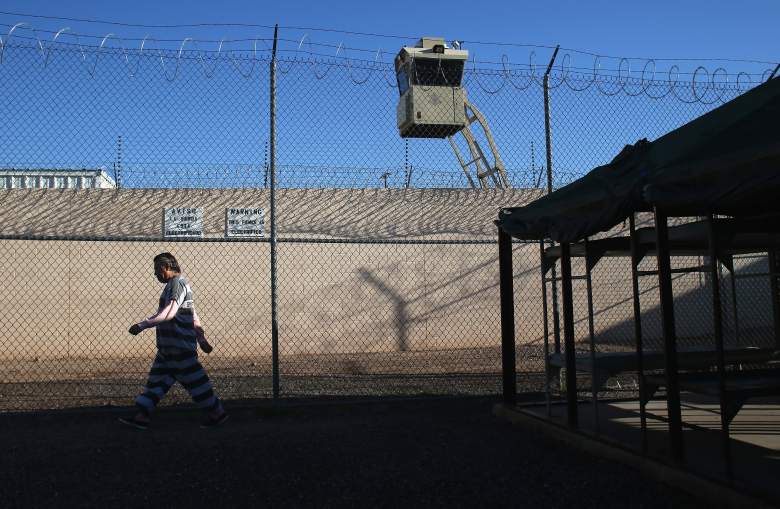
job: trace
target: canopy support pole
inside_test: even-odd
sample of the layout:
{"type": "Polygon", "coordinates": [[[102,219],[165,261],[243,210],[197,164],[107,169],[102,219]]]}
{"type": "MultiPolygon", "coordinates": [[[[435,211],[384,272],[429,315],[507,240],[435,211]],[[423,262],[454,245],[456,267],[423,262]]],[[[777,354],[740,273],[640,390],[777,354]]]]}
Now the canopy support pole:
{"type": "Polygon", "coordinates": [[[514,313],[513,274],[512,261],[512,245],[511,236],[498,226],[499,272],[500,292],[501,332],[503,386],[503,400],[506,405],[516,405],[516,382],[515,324],[514,313]]]}
{"type": "Polygon", "coordinates": [[[730,447],[729,424],[725,387],[725,359],[720,288],[719,257],[719,250],[717,234],[713,214],[708,214],[707,220],[709,243],[709,269],[711,273],[713,318],[713,328],[716,350],[716,360],[718,376],[719,401],[720,413],[722,446],[726,467],[726,472],[729,479],[733,479],[731,451],[730,447]]]}
{"type": "Polygon", "coordinates": [[[636,230],[636,222],[635,213],[632,212],[629,218],[631,261],[632,293],[634,320],[634,330],[637,354],[637,369],[639,392],[641,443],[641,449],[643,454],[647,454],[648,449],[647,432],[646,405],[646,391],[644,375],[644,359],[642,329],[641,303],[640,299],[639,278],[638,272],[642,257],[639,251],[638,240],[636,230]]]}
{"type": "Polygon", "coordinates": [[[676,337],[673,294],[671,276],[671,267],[667,216],[656,208],[654,212],[655,218],[656,244],[659,284],[659,293],[664,344],[665,370],[665,379],[667,399],[668,424],[672,456],[674,460],[681,463],[684,459],[684,447],[683,443],[679,380],[676,345],[676,337]]]}
{"type": "Polygon", "coordinates": [[[589,344],[589,351],[591,363],[590,375],[591,377],[591,396],[593,408],[593,422],[595,434],[598,436],[600,432],[599,421],[599,407],[598,403],[599,381],[597,381],[595,339],[594,309],[593,302],[592,269],[597,261],[592,259],[589,252],[589,242],[587,237],[584,240],[586,275],[585,273],[587,300],[589,344]]]}
{"type": "Polygon", "coordinates": [[[578,424],[578,409],[576,379],[576,365],[573,308],[573,293],[572,288],[570,244],[564,241],[561,245],[561,279],[563,306],[563,318],[566,378],[567,410],[567,418],[569,426],[576,428],[578,424]]]}
{"type": "Polygon", "coordinates": [[[550,369],[550,360],[549,335],[547,295],[547,285],[545,265],[545,243],[542,239],[539,243],[540,255],[540,266],[542,294],[543,330],[544,365],[545,373],[545,397],[547,416],[551,418],[550,369]]]}

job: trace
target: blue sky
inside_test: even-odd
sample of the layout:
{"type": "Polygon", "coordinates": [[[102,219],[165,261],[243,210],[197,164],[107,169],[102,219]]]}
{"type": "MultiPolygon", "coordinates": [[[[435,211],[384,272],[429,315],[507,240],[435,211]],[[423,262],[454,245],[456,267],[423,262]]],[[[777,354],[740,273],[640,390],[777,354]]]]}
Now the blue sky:
{"type": "MultiPolygon", "coordinates": [[[[290,56],[305,35],[319,54],[334,56],[339,43],[351,49],[338,55],[372,60],[380,47],[387,62],[407,39],[429,34],[467,41],[465,46],[482,61],[499,62],[505,53],[512,63],[526,64],[533,51],[538,65],[544,66],[555,44],[584,53],[571,52],[573,65],[586,69],[593,67],[593,53],[615,57],[656,58],[659,73],[676,64],[684,75],[703,65],[711,72],[721,66],[734,76],[739,70],[759,74],[780,59],[777,37],[773,38],[780,2],[761,1],[549,2],[385,2],[158,2],[57,2],[4,0],[0,11],[46,16],[112,21],[132,25],[168,25],[238,23],[281,26],[282,48],[290,56]]],[[[36,166],[61,167],[110,165],[115,155],[116,136],[124,135],[124,161],[132,186],[161,185],[148,179],[148,175],[170,174],[167,185],[180,185],[182,172],[197,172],[202,185],[240,185],[242,172],[253,181],[261,180],[267,134],[267,80],[258,73],[245,81],[225,61],[214,79],[206,79],[195,62],[171,85],[162,78],[156,59],[144,61],[139,79],[128,79],[124,63],[104,57],[96,76],[90,78],[72,55],[63,57],[45,69],[30,64],[35,56],[8,53],[0,77],[6,104],[0,103],[0,166],[36,166]]],[[[416,179],[427,170],[429,186],[437,183],[435,171],[460,171],[445,140],[412,140],[407,148],[394,131],[396,92],[385,85],[379,72],[363,87],[356,87],[341,68],[320,81],[312,76],[329,68],[303,66],[280,78],[279,165],[330,170],[336,186],[342,171],[350,174],[354,185],[378,185],[380,175],[389,168],[395,185],[402,181],[406,161],[416,166],[416,179]]],[[[710,107],[669,99],[632,98],[622,93],[612,98],[591,90],[576,94],[562,87],[552,93],[556,171],[582,172],[611,158],[624,145],[644,136],[652,139],[704,112],[710,107]]],[[[537,167],[543,159],[544,141],[539,87],[521,93],[509,87],[493,95],[489,78],[468,84],[469,95],[489,117],[507,166],[521,173],[531,166],[530,145],[535,144],[537,167]]],[[[269,38],[272,30],[261,27],[138,27],[0,14],[0,33],[5,38],[7,27],[23,20],[39,31],[43,40],[65,25],[80,34],[165,39],[149,44],[176,50],[184,36],[203,40],[269,38]]],[[[188,49],[214,50],[217,43],[202,42],[188,49]]],[[[642,69],[643,60],[630,60],[634,74],[642,69]]],[[[604,68],[616,68],[620,60],[605,58],[604,68]]],[[[235,42],[229,49],[249,49],[249,42],[235,42]]],[[[98,39],[81,39],[82,43],[99,44],[98,39]]],[[[128,48],[139,42],[125,41],[128,48]]]]}

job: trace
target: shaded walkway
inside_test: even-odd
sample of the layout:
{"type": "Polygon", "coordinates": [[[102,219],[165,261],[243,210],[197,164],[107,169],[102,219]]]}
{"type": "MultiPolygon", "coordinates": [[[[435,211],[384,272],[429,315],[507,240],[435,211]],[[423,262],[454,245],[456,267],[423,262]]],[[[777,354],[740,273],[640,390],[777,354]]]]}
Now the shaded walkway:
{"type": "Polygon", "coordinates": [[[194,413],[173,410],[161,413],[150,433],[121,428],[115,423],[117,411],[53,413],[46,415],[0,416],[0,475],[8,481],[0,484],[0,507],[128,506],[193,507],[519,507],[697,507],[693,500],[622,466],[586,455],[536,433],[528,433],[490,414],[495,398],[377,401],[350,405],[285,406],[276,411],[234,410],[231,422],[219,430],[200,430],[194,413]]]}

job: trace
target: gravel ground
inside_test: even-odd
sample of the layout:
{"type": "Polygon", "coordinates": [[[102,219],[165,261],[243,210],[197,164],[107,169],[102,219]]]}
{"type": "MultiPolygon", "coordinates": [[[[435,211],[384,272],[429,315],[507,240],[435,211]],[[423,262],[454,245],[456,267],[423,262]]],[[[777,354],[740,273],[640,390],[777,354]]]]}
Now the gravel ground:
{"type": "MultiPolygon", "coordinates": [[[[498,346],[442,350],[281,356],[280,393],[283,398],[356,397],[467,396],[485,396],[498,394],[501,390],[501,354],[498,346]]],[[[128,405],[143,388],[152,357],[144,358],[122,359],[90,359],[86,358],[0,361],[0,412],[128,405]]],[[[225,399],[268,398],[272,393],[271,361],[269,357],[248,357],[224,358],[201,355],[201,359],[219,395],[225,399]]],[[[522,346],[518,346],[518,392],[533,392],[542,390],[544,376],[538,371],[543,361],[526,362],[527,351],[537,353],[538,347],[522,346]]],[[[189,397],[177,383],[164,401],[165,405],[190,401],[189,397]]]]}
{"type": "Polygon", "coordinates": [[[141,432],[116,423],[120,410],[107,409],[0,415],[0,507],[232,507],[552,507],[697,507],[697,502],[624,466],[600,460],[492,415],[493,398],[459,398],[352,401],[286,401],[274,408],[266,401],[231,409],[231,419],[220,429],[199,429],[198,416],[191,408],[165,408],[158,413],[152,429],[141,432]]]}

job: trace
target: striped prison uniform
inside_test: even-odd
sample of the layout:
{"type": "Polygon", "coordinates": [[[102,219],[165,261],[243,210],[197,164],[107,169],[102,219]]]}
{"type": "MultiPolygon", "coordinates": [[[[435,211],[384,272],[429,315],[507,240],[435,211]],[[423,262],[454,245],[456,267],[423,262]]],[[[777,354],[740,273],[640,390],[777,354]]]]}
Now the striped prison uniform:
{"type": "Polygon", "coordinates": [[[156,327],[156,340],[158,351],[151,368],[145,389],[136,399],[136,405],[142,412],[149,414],[176,381],[180,382],[189,393],[198,407],[207,411],[221,411],[221,403],[214,393],[212,385],[202,365],[198,360],[195,329],[195,313],[193,293],[187,280],[179,275],[167,282],[159,300],[159,310],[164,309],[174,299],[178,305],[178,310],[172,319],[158,323],[156,327]]]}
{"type": "Polygon", "coordinates": [[[189,393],[197,406],[206,411],[217,411],[221,408],[221,404],[214,392],[207,374],[198,359],[196,351],[189,351],[174,349],[159,349],[151,368],[144,392],[137,397],[135,402],[137,407],[145,414],[149,414],[177,380],[189,393]]]}

